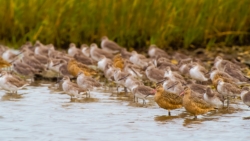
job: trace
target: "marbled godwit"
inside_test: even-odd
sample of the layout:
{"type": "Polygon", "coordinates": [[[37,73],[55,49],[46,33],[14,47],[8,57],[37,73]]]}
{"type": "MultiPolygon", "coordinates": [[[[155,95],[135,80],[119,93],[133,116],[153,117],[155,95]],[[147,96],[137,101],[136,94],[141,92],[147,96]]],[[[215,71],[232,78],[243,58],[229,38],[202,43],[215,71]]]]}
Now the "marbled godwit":
{"type": "Polygon", "coordinates": [[[170,110],[177,109],[177,108],[181,108],[182,106],[182,98],[178,95],[177,94],[165,91],[163,87],[161,86],[163,85],[159,85],[158,87],[157,85],[157,91],[154,97],[155,102],[162,108],[168,110],[168,115],[171,116],[171,114],[170,110]]]}
{"type": "Polygon", "coordinates": [[[213,108],[212,105],[208,104],[205,100],[202,99],[197,97],[195,93],[194,95],[192,91],[190,88],[186,87],[182,93],[179,95],[184,95],[183,100],[183,105],[187,111],[195,116],[195,120],[197,118],[197,114],[198,115],[204,114],[212,110],[214,110],[214,106],[213,108]]]}

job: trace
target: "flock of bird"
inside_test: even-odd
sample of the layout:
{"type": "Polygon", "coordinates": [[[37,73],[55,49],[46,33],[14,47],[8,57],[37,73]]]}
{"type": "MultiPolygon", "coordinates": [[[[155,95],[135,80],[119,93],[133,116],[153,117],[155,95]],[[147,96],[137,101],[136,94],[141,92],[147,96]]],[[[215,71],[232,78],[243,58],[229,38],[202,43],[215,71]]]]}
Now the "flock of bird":
{"type": "Polygon", "coordinates": [[[138,102],[138,99],[142,99],[144,105],[148,96],[153,96],[156,103],[162,108],[168,110],[168,114],[171,115],[170,110],[184,107],[187,111],[195,116],[206,113],[213,110],[224,107],[224,102],[227,102],[227,108],[229,108],[229,103],[232,98],[240,97],[247,106],[250,106],[250,92],[248,86],[250,79],[244,75],[242,64],[233,62],[226,60],[219,56],[215,58],[212,66],[208,67],[203,65],[203,62],[196,58],[177,52],[171,55],[154,45],[149,46],[147,55],[140,54],[135,51],[130,52],[113,41],[109,40],[107,37],[103,37],[101,43],[101,49],[94,43],[89,46],[84,44],[78,49],[74,43],[70,43],[68,51],[62,51],[56,50],[52,44],[44,45],[38,41],[33,45],[29,42],[21,46],[19,51],[14,51],[2,45],[0,47],[0,66],[2,69],[0,76],[0,88],[7,91],[14,93],[33,82],[36,75],[41,75],[47,77],[54,77],[61,78],[63,91],[69,95],[71,99],[78,98],[90,97],[90,92],[97,88],[103,88],[104,85],[115,84],[118,92],[118,87],[123,87],[126,94],[130,92],[134,97],[134,102],[138,102]],[[105,84],[100,82],[100,78],[105,78],[105,84]],[[70,81],[76,79],[74,82],[70,81]]]}

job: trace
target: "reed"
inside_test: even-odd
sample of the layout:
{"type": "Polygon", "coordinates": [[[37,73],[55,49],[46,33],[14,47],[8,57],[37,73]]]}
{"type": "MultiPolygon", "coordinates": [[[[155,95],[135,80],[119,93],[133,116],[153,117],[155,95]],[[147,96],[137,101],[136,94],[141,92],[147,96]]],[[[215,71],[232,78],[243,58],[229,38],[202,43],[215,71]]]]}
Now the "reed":
{"type": "Polygon", "coordinates": [[[25,42],[39,40],[44,43],[52,43],[59,47],[67,47],[70,42],[78,44],[85,43],[89,44],[93,42],[100,43],[100,39],[103,35],[107,35],[111,39],[116,41],[124,47],[128,47],[140,48],[147,47],[151,44],[156,44],[163,48],[167,48],[168,46],[183,47],[187,48],[193,45],[200,46],[210,46],[216,43],[220,42],[226,45],[249,43],[250,23],[250,0],[155,0],[64,0],[0,0],[0,19],[2,19],[0,23],[0,42],[14,47],[18,47],[25,42]]]}

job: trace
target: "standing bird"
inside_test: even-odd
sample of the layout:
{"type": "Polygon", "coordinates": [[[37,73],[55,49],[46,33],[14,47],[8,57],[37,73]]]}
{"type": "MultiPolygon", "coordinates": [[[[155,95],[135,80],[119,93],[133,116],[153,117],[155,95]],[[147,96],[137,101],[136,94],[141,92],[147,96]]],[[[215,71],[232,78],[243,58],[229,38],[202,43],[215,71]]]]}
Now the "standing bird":
{"type": "Polygon", "coordinates": [[[92,91],[94,87],[100,87],[101,85],[101,84],[91,77],[90,76],[86,76],[83,72],[79,72],[77,78],[76,83],[77,81],[78,86],[84,89],[87,89],[89,92],[89,94],[91,89],[92,91]]]}
{"type": "Polygon", "coordinates": [[[202,66],[195,62],[196,63],[193,63],[191,68],[189,72],[192,79],[196,79],[195,80],[203,82],[203,81],[207,81],[209,80],[206,76],[207,73],[208,75],[208,71],[202,66]]]}
{"type": "Polygon", "coordinates": [[[154,97],[155,102],[162,108],[168,110],[168,115],[171,116],[171,114],[170,110],[177,109],[182,107],[182,99],[179,95],[169,92],[165,91],[162,86],[163,85],[161,85],[157,87],[157,91],[154,97]]]}
{"type": "Polygon", "coordinates": [[[227,100],[227,108],[229,108],[229,97],[234,96],[239,96],[241,93],[241,89],[240,89],[236,86],[230,83],[224,82],[223,79],[219,78],[218,80],[217,87],[216,87],[218,92],[224,96],[224,99],[226,96],[227,100]]]}
{"type": "Polygon", "coordinates": [[[122,48],[123,47],[121,47],[116,43],[115,42],[108,39],[108,37],[104,36],[103,38],[102,36],[101,47],[102,49],[109,52],[114,53],[116,53],[121,52],[122,48]]]}
{"type": "Polygon", "coordinates": [[[12,93],[17,93],[18,90],[23,88],[28,85],[29,85],[29,84],[19,78],[15,76],[13,76],[10,74],[4,71],[4,72],[1,73],[0,80],[0,87],[5,90],[10,91],[12,93]]]}
{"type": "Polygon", "coordinates": [[[244,87],[241,92],[241,98],[244,104],[246,104],[249,108],[250,106],[250,92],[248,87],[244,87]]]}
{"type": "Polygon", "coordinates": [[[86,97],[88,96],[85,89],[80,88],[77,84],[71,82],[69,77],[68,76],[64,76],[66,77],[63,77],[62,82],[63,80],[62,87],[64,92],[68,94],[71,97],[71,101],[73,98],[82,98],[82,95],[86,95],[86,97]]]}
{"type": "Polygon", "coordinates": [[[207,87],[206,92],[204,94],[204,100],[215,107],[216,108],[222,108],[224,104],[224,99],[222,95],[217,92],[213,91],[212,90],[210,87],[207,87]]]}
{"type": "Polygon", "coordinates": [[[136,85],[132,87],[132,92],[134,95],[134,102],[137,97],[137,102],[139,97],[141,99],[143,100],[143,105],[147,104],[146,103],[146,101],[145,101],[148,96],[150,95],[154,95],[156,91],[153,89],[147,86],[141,85],[136,85]]]}
{"type": "Polygon", "coordinates": [[[205,114],[206,113],[210,111],[214,110],[214,107],[206,102],[206,101],[202,99],[197,97],[192,91],[189,87],[186,87],[182,93],[179,95],[183,96],[184,94],[183,101],[183,105],[187,111],[195,116],[194,119],[197,119],[197,115],[205,114]]]}

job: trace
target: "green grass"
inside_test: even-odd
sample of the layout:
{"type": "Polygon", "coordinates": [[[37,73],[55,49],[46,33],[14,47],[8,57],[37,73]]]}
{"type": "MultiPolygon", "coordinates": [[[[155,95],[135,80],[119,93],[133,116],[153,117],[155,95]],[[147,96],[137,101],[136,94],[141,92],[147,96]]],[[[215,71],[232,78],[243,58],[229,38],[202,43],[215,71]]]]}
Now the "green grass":
{"type": "Polygon", "coordinates": [[[123,46],[136,48],[149,46],[152,43],[164,48],[169,46],[182,47],[190,47],[190,45],[201,46],[210,46],[219,42],[228,45],[249,43],[250,23],[250,0],[57,0],[53,1],[49,0],[0,0],[0,19],[2,19],[0,23],[0,42],[15,47],[19,46],[28,40],[33,42],[39,40],[44,43],[52,43],[59,47],[66,47],[70,42],[74,42],[78,44],[95,42],[99,43],[102,36],[106,35],[111,39],[116,41],[123,46]]]}

